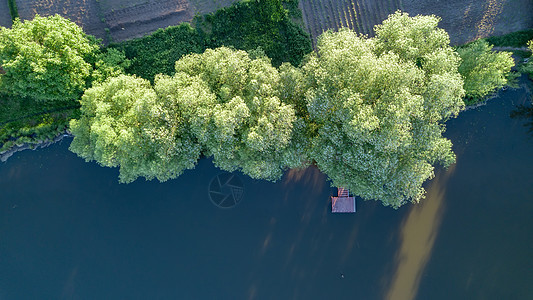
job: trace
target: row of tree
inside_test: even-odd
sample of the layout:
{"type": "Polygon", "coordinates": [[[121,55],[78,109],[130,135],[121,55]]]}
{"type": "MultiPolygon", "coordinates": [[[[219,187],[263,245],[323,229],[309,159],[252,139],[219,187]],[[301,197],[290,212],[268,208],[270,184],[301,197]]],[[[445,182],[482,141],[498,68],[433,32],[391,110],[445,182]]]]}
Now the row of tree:
{"type": "MultiPolygon", "coordinates": [[[[423,182],[432,177],[435,164],[447,166],[455,161],[450,141],[442,136],[445,121],[456,116],[464,107],[463,97],[480,97],[505,84],[513,62],[508,53],[496,53],[481,41],[457,51],[450,46],[448,33],[437,27],[439,20],[436,16],[411,16],[397,12],[375,28],[376,36],[370,39],[347,29],[325,33],[319,37],[316,52],[310,54],[301,66],[295,67],[287,63],[275,68],[260,49],[248,53],[223,47],[185,56],[176,62],[174,76],[157,75],[153,83],[135,76],[119,74],[121,69],[109,67],[81,97],[81,119],[71,121],[71,130],[75,136],[70,149],[87,160],[94,160],[105,166],[120,167],[120,181],[129,183],[139,177],[164,181],[178,176],[186,169],[193,168],[201,155],[212,156],[217,167],[229,171],[239,170],[254,178],[276,181],[286,169],[316,164],[331,180],[333,185],[346,187],[361,198],[380,200],[385,204],[396,208],[408,202],[418,202],[424,195],[423,182]]],[[[49,49],[40,59],[52,58],[43,67],[41,61],[27,62],[25,68],[18,67],[11,61],[17,61],[27,48],[5,51],[5,37],[24,25],[20,22],[11,30],[0,30],[0,62],[6,72],[0,79],[3,86],[10,85],[13,93],[47,93],[47,100],[63,92],[69,95],[83,88],[83,79],[89,77],[83,68],[63,66],[77,59],[61,60],[66,55],[83,57],[85,49],[64,51],[50,40],[35,43],[49,49]],[[51,74],[39,76],[49,71],[64,75],[55,80],[51,74]],[[25,85],[37,86],[41,89],[22,89],[25,85]],[[25,79],[23,73],[33,74],[25,79]]]]}

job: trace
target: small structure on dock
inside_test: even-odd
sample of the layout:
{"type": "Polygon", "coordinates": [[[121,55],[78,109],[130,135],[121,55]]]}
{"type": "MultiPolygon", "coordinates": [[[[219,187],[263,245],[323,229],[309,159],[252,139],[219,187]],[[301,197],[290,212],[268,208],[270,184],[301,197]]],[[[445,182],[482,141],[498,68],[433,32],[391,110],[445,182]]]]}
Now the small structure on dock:
{"type": "Polygon", "coordinates": [[[332,213],[355,213],[356,211],[356,204],[355,197],[350,197],[349,192],[349,190],[341,187],[338,188],[338,193],[337,197],[332,196],[332,213]]]}

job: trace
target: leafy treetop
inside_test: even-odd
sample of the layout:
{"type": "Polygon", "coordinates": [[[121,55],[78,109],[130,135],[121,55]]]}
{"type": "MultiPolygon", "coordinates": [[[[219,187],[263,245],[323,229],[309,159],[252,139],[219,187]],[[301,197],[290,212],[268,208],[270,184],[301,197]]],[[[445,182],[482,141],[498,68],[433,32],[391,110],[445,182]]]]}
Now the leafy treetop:
{"type": "Polygon", "coordinates": [[[82,29],[74,23],[58,15],[44,18],[37,15],[33,20],[22,22],[16,18],[11,29],[7,28],[0,28],[0,64],[5,72],[0,77],[0,87],[6,92],[16,95],[27,96],[37,100],[56,100],[77,98],[86,86],[93,68],[89,62],[90,58],[99,48],[97,41],[84,33],[82,29]]]}

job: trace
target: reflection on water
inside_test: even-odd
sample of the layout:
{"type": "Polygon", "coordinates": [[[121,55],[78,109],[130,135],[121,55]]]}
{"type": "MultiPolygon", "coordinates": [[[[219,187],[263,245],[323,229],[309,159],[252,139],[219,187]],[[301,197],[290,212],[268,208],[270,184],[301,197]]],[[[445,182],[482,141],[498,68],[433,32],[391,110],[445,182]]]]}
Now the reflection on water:
{"type": "Polygon", "coordinates": [[[410,211],[406,218],[403,222],[400,231],[401,245],[395,256],[396,270],[392,278],[390,287],[386,294],[386,299],[395,300],[410,300],[415,299],[422,274],[431,255],[433,247],[441,222],[444,206],[443,200],[445,195],[447,181],[454,170],[455,164],[446,171],[439,172],[428,187],[426,199],[417,204],[412,206],[410,211]]]}
{"type": "Polygon", "coordinates": [[[63,288],[63,290],[61,294],[61,299],[75,299],[79,298],[75,291],[75,283],[77,278],[76,278],[78,274],[78,266],[77,266],[73,268],[68,277],[63,288]]]}
{"type": "Polygon", "coordinates": [[[526,121],[524,125],[527,129],[529,134],[533,137],[533,106],[531,105],[527,106],[525,105],[518,105],[517,108],[510,113],[511,118],[515,118],[526,119],[526,121]]]}
{"type": "Polygon", "coordinates": [[[283,185],[286,186],[296,183],[302,183],[311,188],[314,193],[321,193],[324,187],[325,181],[325,175],[321,172],[315,166],[311,166],[304,169],[292,169],[288,171],[284,177],[283,185]]]}
{"type": "Polygon", "coordinates": [[[308,300],[399,299],[438,300],[461,299],[533,299],[532,273],[533,183],[533,139],[525,133],[522,120],[508,118],[516,104],[529,105],[524,89],[510,89],[482,107],[466,111],[448,123],[446,136],[452,140],[457,158],[456,168],[440,173],[427,185],[428,195],[422,203],[393,210],[373,201],[359,201],[357,214],[332,214],[329,197],[335,191],[329,188],[325,176],[313,167],[287,173],[281,183],[275,184],[242,177],[247,199],[234,209],[222,210],[212,205],[206,190],[212,177],[219,173],[209,160],[201,160],[196,167],[177,179],[163,183],[140,181],[127,185],[117,184],[117,170],[86,163],[67,150],[66,143],[35,151],[21,152],[0,167],[0,299],[52,299],[303,299],[308,300]]]}

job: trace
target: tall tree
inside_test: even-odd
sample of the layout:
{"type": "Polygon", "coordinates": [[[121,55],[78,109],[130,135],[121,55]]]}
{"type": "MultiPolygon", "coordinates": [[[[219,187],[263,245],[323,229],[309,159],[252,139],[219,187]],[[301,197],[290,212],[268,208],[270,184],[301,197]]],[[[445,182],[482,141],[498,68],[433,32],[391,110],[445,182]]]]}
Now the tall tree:
{"type": "Polygon", "coordinates": [[[302,151],[292,151],[299,145],[296,140],[292,141],[296,119],[294,107],[281,101],[280,96],[280,75],[277,69],[272,66],[270,61],[265,55],[253,59],[245,52],[222,47],[214,50],[207,50],[202,54],[192,54],[184,57],[176,62],[176,71],[191,76],[198,76],[205,82],[216,99],[216,103],[200,115],[209,119],[204,128],[196,131],[199,140],[205,147],[207,155],[212,155],[215,165],[227,171],[240,170],[253,178],[272,180],[280,178],[286,168],[300,166],[304,159],[302,151]]]}
{"type": "Polygon", "coordinates": [[[318,40],[318,54],[312,56],[303,68],[311,86],[306,95],[310,126],[317,128],[312,139],[311,157],[315,160],[317,165],[332,181],[333,185],[347,187],[356,195],[366,199],[374,199],[396,208],[408,202],[417,202],[424,197],[423,182],[433,177],[434,164],[439,163],[447,166],[454,162],[455,157],[451,149],[452,142],[441,136],[445,129],[443,122],[457,115],[464,105],[462,98],[464,94],[462,78],[457,71],[459,57],[449,45],[449,36],[442,30],[437,28],[438,18],[433,16],[412,18],[402,13],[395,13],[376,28],[376,38],[366,38],[346,29],[336,33],[326,32],[318,40]]]}
{"type": "Polygon", "coordinates": [[[459,73],[464,77],[464,87],[467,99],[471,102],[478,101],[495,90],[501,88],[507,84],[510,76],[511,69],[515,64],[510,52],[496,52],[492,51],[493,46],[482,40],[478,40],[464,47],[456,49],[462,60],[459,69],[459,73]]]}
{"type": "MultiPolygon", "coordinates": [[[[71,130],[75,137],[69,149],[88,161],[94,160],[104,166],[113,167],[120,167],[120,182],[130,182],[141,176],[149,180],[155,178],[164,181],[178,176],[186,169],[193,168],[201,153],[201,148],[188,128],[184,124],[187,118],[181,115],[180,102],[192,102],[198,95],[202,96],[202,83],[197,83],[191,78],[183,78],[178,84],[182,92],[179,100],[168,97],[159,97],[151,86],[149,81],[131,76],[121,75],[109,79],[85,91],[81,101],[81,109],[82,117],[78,120],[71,120],[71,130]]],[[[164,83],[160,83],[159,90],[163,90],[164,83]]]]}
{"type": "Polygon", "coordinates": [[[77,98],[86,86],[92,71],[92,67],[88,60],[100,49],[96,40],[86,35],[78,25],[58,15],[47,17],[36,15],[33,20],[22,22],[16,18],[11,29],[7,28],[0,28],[0,65],[6,73],[0,76],[0,86],[4,91],[15,95],[26,96],[38,100],[60,100],[77,98]]]}

